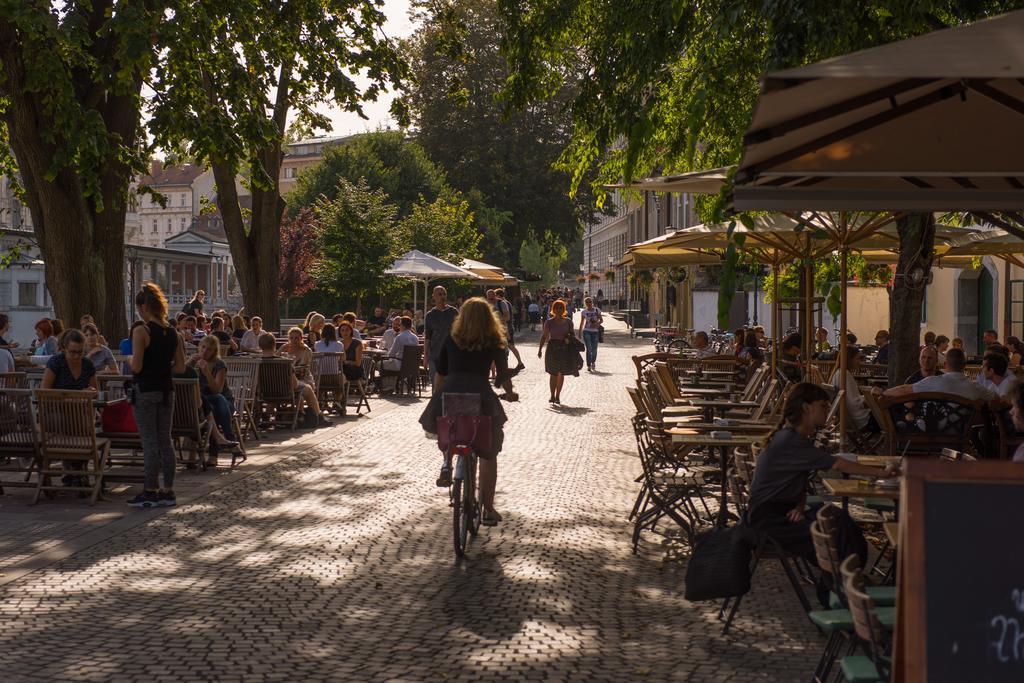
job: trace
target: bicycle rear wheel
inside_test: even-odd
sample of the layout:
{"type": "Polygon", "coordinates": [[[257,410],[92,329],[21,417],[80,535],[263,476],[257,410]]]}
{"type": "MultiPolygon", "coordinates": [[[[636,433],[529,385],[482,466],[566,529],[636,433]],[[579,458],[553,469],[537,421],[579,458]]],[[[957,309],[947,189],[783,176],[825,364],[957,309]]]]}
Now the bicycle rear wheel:
{"type": "Polygon", "coordinates": [[[482,509],[477,497],[477,458],[473,456],[466,456],[466,473],[464,491],[463,514],[465,518],[464,525],[470,535],[476,537],[481,521],[482,509]]]}
{"type": "Polygon", "coordinates": [[[466,544],[466,536],[463,532],[463,479],[454,479],[452,485],[451,495],[452,503],[454,548],[456,556],[460,558],[464,556],[466,544]]]}
{"type": "Polygon", "coordinates": [[[691,348],[690,344],[686,340],[682,339],[677,339],[668,344],[667,351],[670,352],[674,352],[678,353],[685,349],[691,348]]]}

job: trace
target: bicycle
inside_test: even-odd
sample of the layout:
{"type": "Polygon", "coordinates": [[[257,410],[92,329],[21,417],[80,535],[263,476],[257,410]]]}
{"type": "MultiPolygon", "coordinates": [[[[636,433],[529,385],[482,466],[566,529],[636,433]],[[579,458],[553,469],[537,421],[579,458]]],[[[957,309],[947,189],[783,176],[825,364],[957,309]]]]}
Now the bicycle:
{"type": "Polygon", "coordinates": [[[452,510],[454,551],[458,559],[463,557],[470,538],[476,536],[482,521],[483,508],[477,497],[477,478],[478,462],[477,449],[485,450],[490,448],[491,434],[490,417],[480,415],[480,394],[469,394],[445,393],[442,398],[443,402],[442,416],[438,418],[438,446],[445,454],[446,461],[453,465],[452,483],[449,488],[449,497],[452,510]]]}

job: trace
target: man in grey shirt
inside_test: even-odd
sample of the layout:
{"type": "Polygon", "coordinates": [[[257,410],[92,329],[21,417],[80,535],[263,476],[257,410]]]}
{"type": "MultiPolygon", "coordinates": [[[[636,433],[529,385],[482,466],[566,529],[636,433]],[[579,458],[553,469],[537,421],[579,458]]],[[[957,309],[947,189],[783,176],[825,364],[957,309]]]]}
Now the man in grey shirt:
{"type": "Polygon", "coordinates": [[[443,286],[436,286],[433,291],[434,308],[427,312],[424,322],[424,328],[425,346],[424,353],[428,360],[429,381],[434,384],[436,372],[436,363],[446,340],[450,334],[454,322],[458,314],[458,310],[447,304],[447,292],[443,286]]]}

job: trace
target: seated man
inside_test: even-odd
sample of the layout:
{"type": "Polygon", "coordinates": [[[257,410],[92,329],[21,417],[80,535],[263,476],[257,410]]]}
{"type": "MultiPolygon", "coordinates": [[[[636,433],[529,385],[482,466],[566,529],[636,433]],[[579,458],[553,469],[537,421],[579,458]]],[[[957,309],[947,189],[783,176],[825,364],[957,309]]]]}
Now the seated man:
{"type": "Polygon", "coordinates": [[[389,352],[396,339],[402,333],[401,321],[401,317],[395,317],[392,321],[391,326],[383,334],[377,347],[389,352]]]}
{"type": "Polygon", "coordinates": [[[262,319],[257,316],[253,316],[250,321],[250,329],[245,332],[241,339],[240,346],[242,351],[257,353],[261,350],[258,342],[263,333],[262,324],[262,319]]]}
{"type": "Polygon", "coordinates": [[[873,361],[874,364],[887,365],[888,361],[890,336],[888,330],[879,330],[876,334],[875,339],[875,343],[878,347],[878,351],[873,361]]]}
{"type": "MultiPolygon", "coordinates": [[[[863,355],[859,347],[853,346],[847,346],[847,361],[845,402],[847,406],[848,423],[853,429],[876,433],[881,432],[881,427],[869,408],[866,404],[857,384],[854,374],[860,367],[863,361],[863,355]]],[[[841,388],[840,377],[838,370],[833,376],[832,385],[837,389],[841,388]]]]}
{"type": "Polygon", "coordinates": [[[1008,370],[1009,364],[1007,356],[995,351],[990,351],[985,354],[981,373],[976,382],[997,396],[1004,403],[1012,403],[1017,386],[1017,379],[1014,373],[1008,370]]]}
{"type": "Polygon", "coordinates": [[[926,345],[921,348],[919,356],[919,370],[907,377],[904,384],[914,384],[925,378],[943,374],[938,368],[938,352],[935,346],[930,345],[926,345]]]}
{"type": "Polygon", "coordinates": [[[800,333],[792,333],[785,338],[781,343],[781,351],[779,368],[788,381],[792,383],[801,381],[803,371],[799,356],[802,345],[802,339],[800,333]]]}
{"type": "Polygon", "coordinates": [[[383,370],[394,372],[400,371],[401,363],[405,346],[419,346],[419,340],[416,334],[412,330],[412,319],[404,316],[396,319],[400,324],[401,331],[395,338],[382,365],[383,370]]]}
{"type": "MultiPolygon", "coordinates": [[[[298,391],[307,406],[307,415],[317,420],[317,427],[331,426],[332,422],[322,414],[315,392],[311,384],[297,380],[295,373],[291,371],[290,375],[292,389],[298,391]]],[[[273,334],[263,331],[258,338],[258,342],[261,358],[282,358],[276,352],[276,340],[273,334]]],[[[258,319],[253,317],[253,321],[258,319]]]]}
{"type": "Polygon", "coordinates": [[[697,351],[696,358],[707,358],[716,355],[715,351],[710,347],[708,334],[704,331],[697,331],[694,336],[694,347],[697,351]]]}
{"type": "Polygon", "coordinates": [[[367,319],[365,333],[371,335],[381,335],[387,328],[387,319],[384,312],[384,309],[378,306],[374,308],[374,314],[367,319]]]}
{"type": "Polygon", "coordinates": [[[966,357],[962,349],[950,348],[946,354],[945,370],[943,374],[927,377],[913,384],[906,384],[890,388],[884,392],[884,396],[905,396],[917,393],[936,392],[947,393],[961,396],[969,400],[979,400],[990,401],[996,398],[995,394],[985,387],[965,376],[963,370],[966,364],[966,357]]]}
{"type": "Polygon", "coordinates": [[[205,332],[198,328],[197,317],[190,315],[185,317],[184,322],[184,326],[178,328],[179,332],[185,341],[191,343],[196,343],[205,336],[205,332]]]}

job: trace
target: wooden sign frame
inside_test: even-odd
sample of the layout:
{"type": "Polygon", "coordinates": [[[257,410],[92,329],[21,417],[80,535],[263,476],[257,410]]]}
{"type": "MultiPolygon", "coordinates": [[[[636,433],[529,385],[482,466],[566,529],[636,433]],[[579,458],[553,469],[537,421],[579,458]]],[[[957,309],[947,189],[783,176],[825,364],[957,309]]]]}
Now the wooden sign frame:
{"type": "Polygon", "coordinates": [[[898,550],[898,596],[894,653],[893,680],[910,682],[928,681],[927,660],[927,570],[925,540],[925,485],[932,482],[957,483],[1021,484],[1024,501],[1024,464],[1004,461],[954,462],[906,458],[904,464],[900,505],[900,534],[898,550]]]}

